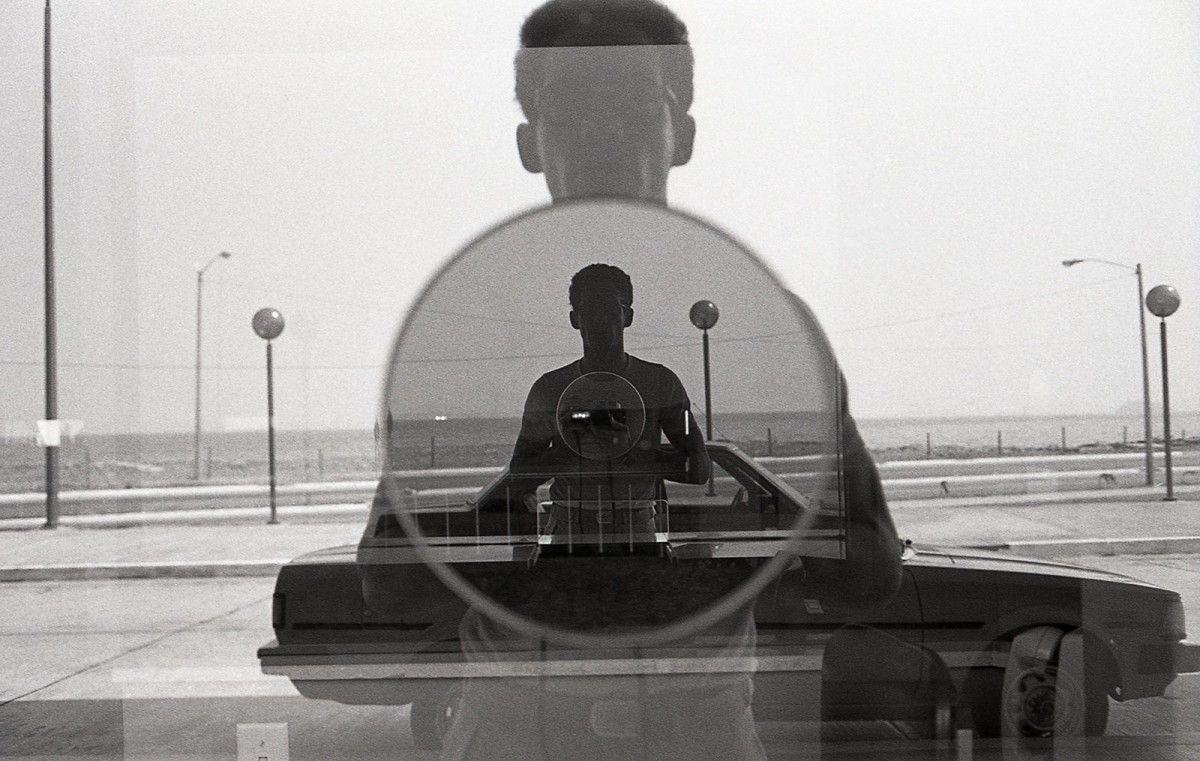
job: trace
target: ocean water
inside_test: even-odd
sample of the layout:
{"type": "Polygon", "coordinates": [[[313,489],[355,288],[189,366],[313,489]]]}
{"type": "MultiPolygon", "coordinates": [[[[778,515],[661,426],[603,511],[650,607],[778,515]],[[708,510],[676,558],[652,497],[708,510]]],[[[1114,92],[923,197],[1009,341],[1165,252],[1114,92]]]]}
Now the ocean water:
{"type": "MultiPolygon", "coordinates": [[[[1082,416],[864,419],[856,421],[863,439],[879,461],[927,457],[927,442],[934,456],[962,457],[997,454],[997,434],[1002,454],[1061,450],[1064,428],[1068,452],[1136,448],[1143,437],[1140,416],[1082,416]]],[[[118,488],[191,483],[194,459],[191,432],[111,435],[87,434],[65,442],[60,451],[62,488],[118,488]]],[[[518,419],[452,419],[438,420],[395,421],[391,434],[396,467],[415,468],[503,464],[507,460],[519,427],[518,419]]],[[[277,473],[280,482],[371,479],[377,473],[384,453],[385,430],[284,430],[276,432],[277,473]]],[[[753,455],[786,455],[806,452],[806,433],[813,429],[798,413],[749,413],[714,415],[716,436],[737,442],[753,455]]],[[[267,473],[266,431],[205,433],[201,453],[201,477],[207,481],[224,483],[263,482],[267,473]]],[[[36,491],[44,488],[44,454],[31,438],[0,438],[0,492],[36,491]]],[[[1172,416],[1173,437],[1200,443],[1200,413],[1182,413],[1172,416]]],[[[1161,420],[1155,420],[1156,438],[1161,436],[1161,420]]]]}
{"type": "MultiPolygon", "coordinates": [[[[946,418],[866,419],[859,422],[860,431],[869,447],[879,449],[915,446],[924,451],[928,432],[934,446],[954,446],[994,449],[998,431],[1005,447],[1036,449],[1043,448],[1056,449],[1061,447],[1064,428],[1067,448],[1129,444],[1135,445],[1143,440],[1143,420],[1140,414],[1089,416],[1077,415],[1055,416],[965,417],[946,418]]],[[[1194,441],[1200,433],[1200,412],[1185,412],[1172,414],[1172,438],[1177,441],[1183,435],[1194,441]]],[[[1162,421],[1160,416],[1152,420],[1155,440],[1162,440],[1162,421]]]]}

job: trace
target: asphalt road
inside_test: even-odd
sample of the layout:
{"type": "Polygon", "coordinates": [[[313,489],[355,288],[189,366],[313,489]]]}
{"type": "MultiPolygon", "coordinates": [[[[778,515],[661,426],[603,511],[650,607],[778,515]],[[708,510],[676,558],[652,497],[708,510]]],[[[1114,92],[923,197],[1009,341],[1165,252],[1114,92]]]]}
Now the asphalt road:
{"type": "MultiPolygon", "coordinates": [[[[261,675],[254,650],[272,637],[270,617],[272,579],[156,580],[0,584],[0,645],[5,653],[0,688],[0,758],[237,759],[237,724],[287,722],[291,759],[423,759],[437,755],[413,748],[407,709],[345,706],[298,697],[285,678],[261,675]]],[[[1087,758],[1200,759],[1200,674],[1179,677],[1163,697],[1112,705],[1109,735],[1099,748],[1089,747],[1087,758]]],[[[1200,626],[1200,558],[1188,554],[1075,559],[1141,577],[1182,592],[1195,640],[1200,626]]],[[[758,730],[772,758],[806,757],[813,753],[815,728],[797,723],[761,722],[758,730]]],[[[980,742],[975,758],[1002,757],[1001,747],[980,742]]],[[[896,757],[919,747],[910,743],[889,754],[896,757]]]]}

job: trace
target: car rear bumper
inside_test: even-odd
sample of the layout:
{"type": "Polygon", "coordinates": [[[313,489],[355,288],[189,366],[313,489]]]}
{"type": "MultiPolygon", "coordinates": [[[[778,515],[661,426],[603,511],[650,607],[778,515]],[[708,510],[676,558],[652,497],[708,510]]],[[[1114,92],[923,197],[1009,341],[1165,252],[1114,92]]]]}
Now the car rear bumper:
{"type": "Polygon", "coordinates": [[[1184,642],[1176,643],[1175,656],[1176,673],[1195,673],[1200,672],[1200,642],[1184,642]]]}
{"type": "Polygon", "coordinates": [[[531,678],[539,681],[549,678],[566,682],[642,675],[684,681],[696,676],[710,678],[716,675],[762,675],[766,673],[820,673],[820,655],[804,653],[794,655],[701,657],[676,656],[644,657],[575,657],[547,658],[543,652],[505,652],[505,659],[473,661],[460,652],[403,651],[377,647],[348,645],[340,646],[282,645],[272,642],[259,649],[258,656],[263,674],[287,676],[302,695],[350,704],[401,705],[432,695],[441,695],[448,683],[466,679],[506,679],[515,684],[531,678]]]}
{"type": "Polygon", "coordinates": [[[1138,673],[1143,674],[1175,674],[1200,672],[1200,643],[1183,641],[1144,645],[1141,650],[1138,662],[1138,673]]]}
{"type": "Polygon", "coordinates": [[[1137,653],[1136,663],[1131,663],[1126,671],[1119,699],[1124,700],[1161,696],[1179,674],[1195,673],[1200,671],[1200,643],[1186,642],[1161,642],[1143,645],[1137,653]]]}
{"type": "Polygon", "coordinates": [[[443,694],[447,684],[461,680],[461,666],[453,653],[442,654],[443,664],[406,669],[406,663],[414,658],[414,653],[351,644],[333,645],[281,645],[272,640],[257,651],[263,674],[287,676],[300,694],[308,698],[328,700],[351,705],[404,705],[424,699],[437,699],[443,694]]]}

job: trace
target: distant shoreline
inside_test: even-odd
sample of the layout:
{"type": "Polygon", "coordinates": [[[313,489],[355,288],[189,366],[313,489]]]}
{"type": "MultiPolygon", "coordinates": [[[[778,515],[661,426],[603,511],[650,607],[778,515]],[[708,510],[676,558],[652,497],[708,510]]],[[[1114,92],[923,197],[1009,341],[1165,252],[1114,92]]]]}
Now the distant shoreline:
{"type": "MultiPolygon", "coordinates": [[[[127,488],[194,485],[191,433],[131,435],[84,435],[63,443],[60,453],[62,489],[127,488]]],[[[859,422],[869,450],[877,463],[1047,455],[1139,453],[1145,450],[1140,437],[1123,441],[1085,441],[1062,447],[1060,428],[1058,442],[1035,445],[1008,443],[1003,429],[997,443],[995,431],[983,431],[987,443],[954,441],[947,434],[963,422],[937,418],[926,441],[920,425],[906,425],[901,432],[909,444],[872,445],[872,424],[867,419],[859,422]]],[[[277,437],[277,470],[279,483],[369,480],[379,475],[384,449],[372,431],[281,431],[277,437]]],[[[394,438],[392,450],[394,466],[413,469],[503,465],[508,459],[518,420],[474,421],[462,431],[464,420],[443,422],[423,421],[419,429],[394,438]]],[[[203,484],[238,484],[263,482],[267,468],[262,432],[206,433],[201,469],[203,484]]],[[[41,449],[28,442],[8,439],[0,443],[0,493],[35,492],[44,488],[45,464],[41,449]]],[[[746,416],[735,425],[722,425],[747,435],[731,439],[753,457],[806,455],[821,447],[797,438],[780,437],[769,440],[764,435],[775,419],[746,416]]],[[[1195,419],[1186,440],[1179,438],[1187,429],[1174,430],[1173,445],[1178,450],[1200,449],[1200,419],[1195,419]]],[[[975,428],[990,418],[969,418],[966,422],[975,428]]],[[[1081,419],[1094,422],[1112,419],[1095,416],[1081,419]]]]}
{"type": "MultiPolygon", "coordinates": [[[[1140,409],[1135,412],[1123,413],[1119,412],[1109,413],[1012,414],[937,416],[854,416],[859,426],[880,424],[917,425],[969,424],[973,423],[990,424],[1029,421],[1056,422],[1060,421],[1107,420],[1119,421],[1127,419],[1141,421],[1142,413],[1140,409]]],[[[276,435],[322,435],[326,434],[373,435],[373,428],[369,426],[356,428],[333,427],[323,428],[302,428],[283,425],[276,421],[276,435]]],[[[192,437],[192,429],[181,430],[177,429],[133,432],[88,431],[83,435],[96,437],[192,437]]],[[[33,427],[31,423],[26,430],[14,433],[15,427],[9,424],[8,433],[0,432],[0,444],[16,445],[21,442],[32,441],[33,427]]],[[[465,422],[515,423],[520,418],[510,417],[445,417],[442,423],[465,422]]],[[[806,414],[802,412],[773,411],[769,412],[741,412],[721,413],[720,417],[783,417],[806,414]]],[[[262,428],[255,427],[208,430],[205,435],[255,435],[265,433],[265,422],[262,428]]],[[[426,425],[434,423],[434,415],[424,417],[395,418],[394,423],[408,425],[426,425]]],[[[1172,410],[1172,419],[1200,418],[1200,410],[1172,410]]],[[[1152,412],[1152,422],[1156,430],[1161,429],[1162,413],[1156,406],[1152,412]]]]}

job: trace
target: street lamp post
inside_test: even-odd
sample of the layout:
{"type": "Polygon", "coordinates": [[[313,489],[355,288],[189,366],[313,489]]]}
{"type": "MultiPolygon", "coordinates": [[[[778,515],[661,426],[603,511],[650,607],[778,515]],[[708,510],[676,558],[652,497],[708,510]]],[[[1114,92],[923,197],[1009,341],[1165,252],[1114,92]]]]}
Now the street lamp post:
{"type": "MultiPolygon", "coordinates": [[[[716,324],[719,318],[719,310],[711,300],[700,300],[693,304],[689,312],[689,318],[693,325],[702,331],[703,361],[703,369],[705,393],[705,415],[706,441],[711,441],[713,437],[713,429],[711,391],[710,358],[710,348],[708,330],[716,324]]],[[[706,493],[710,496],[715,493],[713,475],[710,469],[706,493]]]]}
{"type": "Polygon", "coordinates": [[[719,310],[713,302],[708,300],[700,300],[693,304],[689,312],[689,317],[694,326],[703,331],[703,366],[705,393],[705,406],[706,440],[713,440],[711,393],[710,354],[708,330],[716,324],[719,318],[719,310]]]}
{"type": "Polygon", "coordinates": [[[196,290],[195,369],[194,412],[194,437],[193,480],[199,481],[200,477],[201,427],[201,395],[202,351],[201,346],[202,324],[202,299],[203,277],[207,269],[218,259],[229,259],[232,254],[227,251],[222,251],[212,257],[203,266],[197,266],[196,290]]]}
{"type": "Polygon", "coordinates": [[[1167,328],[1165,318],[1173,314],[1180,306],[1180,297],[1175,288],[1169,285],[1160,285],[1151,289],[1144,300],[1150,312],[1160,318],[1160,334],[1161,358],[1165,473],[1166,491],[1165,501],[1174,501],[1170,420],[1167,341],[1167,328]]]}
{"type": "Polygon", "coordinates": [[[1141,262],[1132,266],[1101,259],[1085,258],[1087,259],[1069,259],[1062,262],[1064,268],[1087,262],[1100,263],[1134,272],[1137,278],[1141,355],[1144,437],[1145,482],[1148,487],[1154,485],[1153,447],[1148,360],[1147,335],[1144,306],[1144,288],[1141,262]]]}
{"type": "Polygon", "coordinates": [[[274,308],[266,307],[257,311],[252,319],[252,326],[255,333],[266,341],[267,398],[268,404],[268,453],[270,513],[269,524],[277,524],[276,477],[273,413],[274,409],[273,398],[273,381],[272,340],[282,334],[285,324],[282,314],[274,308]]]}

